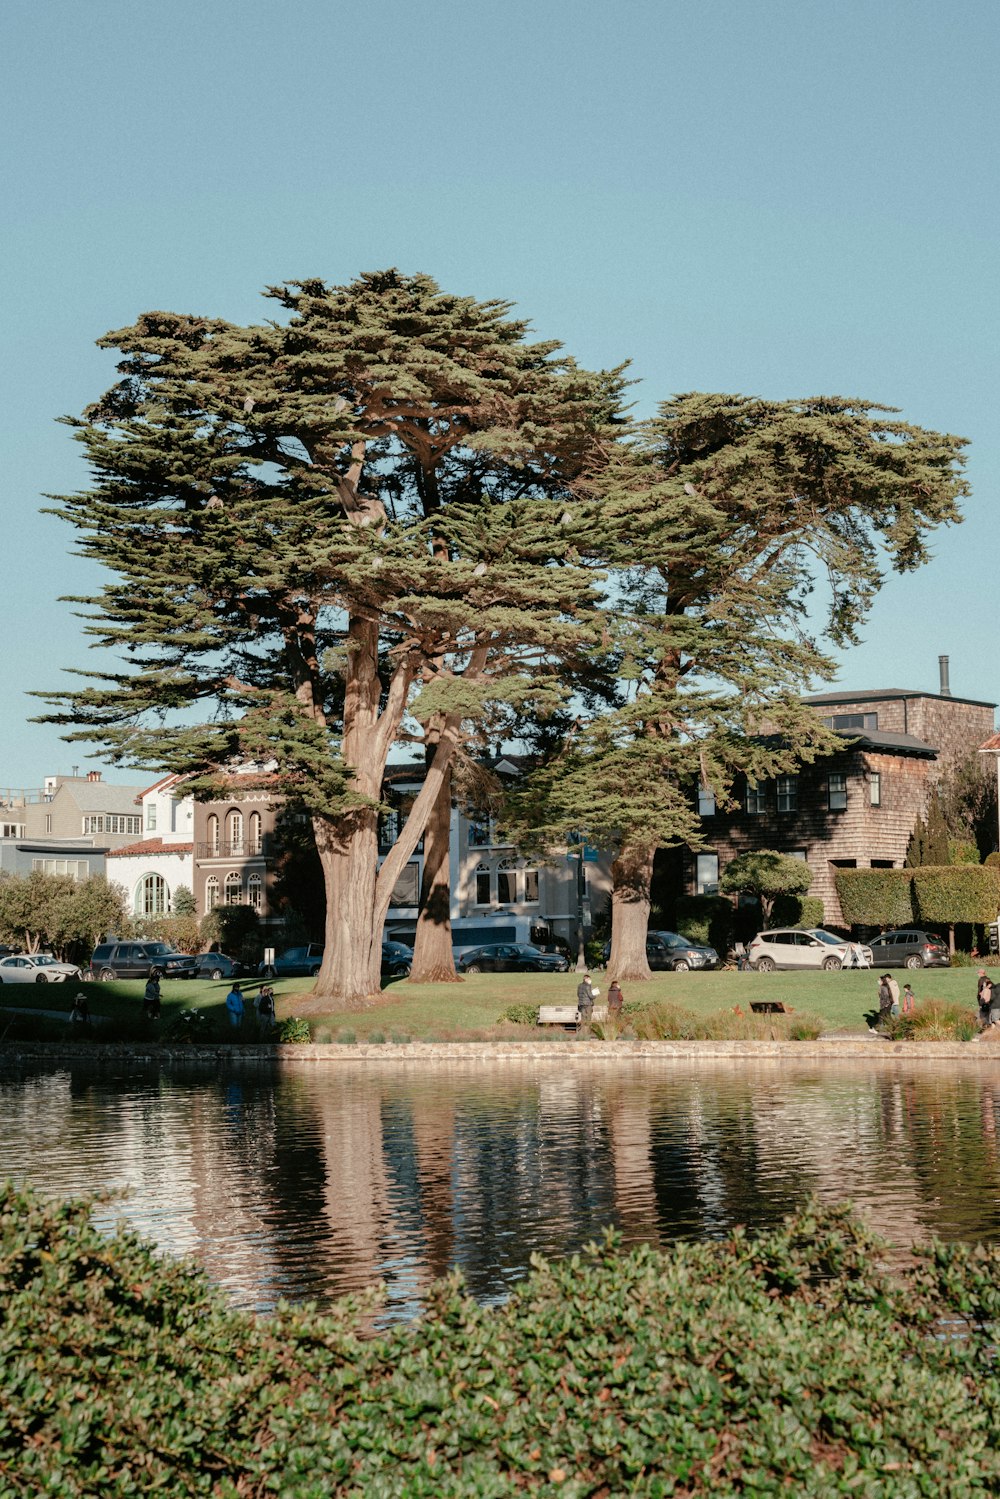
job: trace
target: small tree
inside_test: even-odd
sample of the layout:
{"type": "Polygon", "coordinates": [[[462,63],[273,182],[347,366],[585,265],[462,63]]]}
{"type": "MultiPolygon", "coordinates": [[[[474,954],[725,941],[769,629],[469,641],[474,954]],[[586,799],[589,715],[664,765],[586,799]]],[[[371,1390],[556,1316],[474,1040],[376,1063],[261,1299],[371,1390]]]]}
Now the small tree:
{"type": "Polygon", "coordinates": [[[178,885],[174,892],[173,903],[173,913],[180,917],[189,917],[196,915],[196,900],[192,890],[184,885],[178,885]]]}
{"type": "Polygon", "coordinates": [[[72,924],[69,914],[75,891],[75,884],[71,878],[34,871],[25,876],[7,874],[0,878],[0,935],[20,945],[29,953],[35,953],[46,945],[60,951],[63,942],[72,938],[72,924]]]}
{"type": "Polygon", "coordinates": [[[201,924],[201,940],[211,946],[216,943],[221,949],[248,966],[256,966],[263,954],[263,943],[259,919],[254,909],[244,905],[219,905],[207,914],[201,924]]]}
{"type": "Polygon", "coordinates": [[[720,879],[720,890],[728,894],[748,894],[759,898],[765,928],[769,926],[775,900],[780,896],[805,895],[811,884],[812,876],[807,864],[803,860],[772,850],[756,850],[740,854],[728,864],[720,879]]]}

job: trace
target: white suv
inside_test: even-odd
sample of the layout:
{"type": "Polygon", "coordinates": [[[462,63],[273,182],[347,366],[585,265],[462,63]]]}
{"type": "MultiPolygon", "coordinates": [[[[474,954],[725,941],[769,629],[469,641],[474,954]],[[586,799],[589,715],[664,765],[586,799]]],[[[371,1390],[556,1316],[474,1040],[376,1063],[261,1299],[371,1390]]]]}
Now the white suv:
{"type": "Polygon", "coordinates": [[[757,971],[768,972],[778,969],[794,970],[807,969],[838,970],[846,967],[871,968],[872,952],[869,947],[842,939],[822,929],[800,929],[790,928],[765,931],[756,935],[747,948],[747,959],[751,967],[757,971]]]}

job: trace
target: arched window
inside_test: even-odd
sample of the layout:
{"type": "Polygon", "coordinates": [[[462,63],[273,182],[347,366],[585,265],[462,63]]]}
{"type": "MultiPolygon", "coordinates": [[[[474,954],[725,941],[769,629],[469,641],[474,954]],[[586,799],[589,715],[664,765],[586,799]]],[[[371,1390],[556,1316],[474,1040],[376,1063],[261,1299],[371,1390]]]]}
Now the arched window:
{"type": "Polygon", "coordinates": [[[219,882],[216,876],[212,875],[206,882],[205,891],[205,905],[206,913],[214,909],[219,903],[219,882]]]}
{"type": "Polygon", "coordinates": [[[517,873],[512,861],[504,859],[498,864],[497,885],[497,896],[499,904],[517,903],[517,873]]]}
{"type": "Polygon", "coordinates": [[[252,874],[248,877],[247,886],[247,904],[253,909],[259,913],[262,906],[262,882],[260,874],[252,874]]]}
{"type": "Polygon", "coordinates": [[[250,815],[249,822],[249,847],[248,852],[252,854],[259,854],[262,850],[262,830],[261,817],[259,813],[255,812],[250,815]]]}
{"type": "Polygon", "coordinates": [[[207,823],[208,843],[210,854],[217,855],[219,851],[220,833],[220,827],[218,815],[213,814],[209,816],[207,823]]]}
{"type": "Polygon", "coordinates": [[[227,829],[231,854],[242,854],[244,850],[244,821],[242,812],[234,810],[227,815],[227,829]]]}
{"type": "Polygon", "coordinates": [[[241,875],[237,872],[230,872],[225,878],[225,905],[237,905],[242,903],[242,896],[243,892],[241,875]]]}
{"type": "Polygon", "coordinates": [[[491,892],[491,875],[489,865],[480,862],[475,872],[475,900],[478,905],[488,905],[492,903],[491,892]]]}
{"type": "Polygon", "coordinates": [[[165,915],[167,907],[167,887],[162,877],[152,873],[144,876],[137,890],[136,909],[138,914],[149,916],[165,915]]]}
{"type": "Polygon", "coordinates": [[[526,868],[523,873],[524,887],[524,903],[539,903],[539,874],[537,869],[526,868]]]}

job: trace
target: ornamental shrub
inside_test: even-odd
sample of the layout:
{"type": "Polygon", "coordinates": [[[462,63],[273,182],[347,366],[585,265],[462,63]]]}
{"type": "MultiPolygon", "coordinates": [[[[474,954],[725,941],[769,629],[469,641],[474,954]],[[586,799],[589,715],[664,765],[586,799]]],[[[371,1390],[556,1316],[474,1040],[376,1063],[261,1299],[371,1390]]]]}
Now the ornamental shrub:
{"type": "Polygon", "coordinates": [[[539,1006],[522,1003],[517,1003],[507,1007],[498,1017],[497,1024],[507,1022],[520,1025],[534,1025],[538,1024],[539,1006]]]}
{"type": "Polygon", "coordinates": [[[277,1041],[283,1044],[305,1044],[311,1042],[311,1033],[308,1021],[299,1017],[288,1017],[280,1022],[277,1028],[277,1041]]]}
{"type": "Polygon", "coordinates": [[[995,1330],[1000,1314],[1000,1248],[954,1244],[917,1247],[904,1275],[886,1263],[882,1245],[845,1209],[810,1206],[757,1238],[738,1228],[723,1240],[624,1250],[615,1235],[555,1265],[540,1259],[504,1305],[478,1306],[455,1274],[431,1288],[424,1318],[369,1337],[375,1301],[350,1298],[325,1315],[310,1306],[283,1307],[267,1318],[233,1310],[199,1270],[164,1258],[127,1231],[109,1239],[92,1228],[87,1204],[57,1205],[8,1186],[0,1196],[0,1468],[3,1496],[118,1499],[152,1493],[224,1499],[271,1493],[290,1499],[502,1499],[522,1493],[573,1499],[599,1495],[662,1496],[790,1495],[807,1499],[847,1493],[901,1499],[922,1495],[987,1496],[1000,1488],[995,1330]]]}
{"type": "Polygon", "coordinates": [[[921,921],[933,925],[953,926],[958,923],[988,923],[994,921],[1000,908],[1000,871],[996,866],[961,864],[957,865],[920,866],[912,871],[915,904],[921,921]]]}
{"type": "Polygon", "coordinates": [[[772,924],[777,927],[815,928],[821,926],[824,918],[824,904],[819,896],[780,896],[775,900],[772,915],[772,924]]]}
{"type": "Polygon", "coordinates": [[[676,900],[675,923],[677,932],[693,942],[712,945],[723,957],[732,946],[735,909],[731,901],[723,896],[683,896],[676,900]]]}
{"type": "Polygon", "coordinates": [[[905,926],[913,923],[915,919],[912,891],[913,869],[837,869],[835,873],[835,885],[846,925],[885,927],[905,926]]]}

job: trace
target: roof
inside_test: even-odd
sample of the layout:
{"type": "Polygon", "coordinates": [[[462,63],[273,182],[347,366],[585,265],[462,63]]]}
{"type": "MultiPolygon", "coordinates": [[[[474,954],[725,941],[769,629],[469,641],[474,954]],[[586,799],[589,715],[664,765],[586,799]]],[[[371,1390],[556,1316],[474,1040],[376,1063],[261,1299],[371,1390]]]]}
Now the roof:
{"type": "Polygon", "coordinates": [[[804,696],[803,701],[811,705],[833,705],[884,700],[896,700],[924,698],[994,708],[998,705],[992,702],[964,697],[954,694],[945,694],[894,688],[867,689],[850,692],[845,691],[815,694],[804,696]]]}
{"type": "Polygon", "coordinates": [[[159,854],[193,854],[194,842],[165,843],[161,837],[143,840],[109,851],[108,857],[149,856],[159,854]]]}
{"type": "Polygon", "coordinates": [[[164,791],[170,786],[179,783],[184,779],[181,775],[174,773],[170,773],[151,785],[142,789],[137,797],[135,798],[136,802],[141,802],[142,798],[156,791],[164,791]]]}
{"type": "Polygon", "coordinates": [[[113,813],[135,815],[136,798],[144,789],[138,786],[121,785],[102,781],[80,780],[61,782],[54,795],[65,795],[71,798],[83,813],[113,813]]]}
{"type": "Polygon", "coordinates": [[[987,752],[1000,753],[1000,730],[991,735],[979,748],[981,752],[987,752]]]}
{"type": "Polygon", "coordinates": [[[909,734],[875,730],[859,732],[846,730],[837,731],[852,747],[882,752],[926,758],[936,758],[938,752],[935,748],[909,734]]]}

